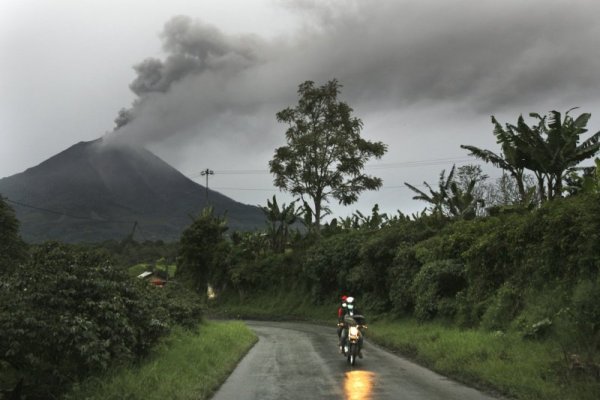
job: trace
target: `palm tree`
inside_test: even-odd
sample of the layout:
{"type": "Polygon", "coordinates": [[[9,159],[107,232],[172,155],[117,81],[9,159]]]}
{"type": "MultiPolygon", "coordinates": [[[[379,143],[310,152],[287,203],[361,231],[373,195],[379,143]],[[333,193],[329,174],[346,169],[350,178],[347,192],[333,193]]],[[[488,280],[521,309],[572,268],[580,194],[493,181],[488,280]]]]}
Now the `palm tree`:
{"type": "Polygon", "coordinates": [[[282,204],[280,209],[274,194],[272,201],[267,200],[267,207],[260,206],[261,209],[266,216],[269,224],[268,231],[268,235],[270,238],[272,249],[277,252],[281,252],[284,251],[289,237],[289,227],[298,221],[298,218],[301,212],[301,208],[297,209],[294,201],[288,205],[282,204]]]}
{"type": "Polygon", "coordinates": [[[426,182],[423,184],[429,189],[430,195],[405,182],[405,185],[418,194],[412,199],[425,201],[431,204],[431,209],[432,213],[446,216],[467,219],[475,217],[477,208],[483,205],[483,200],[475,195],[475,190],[477,183],[488,177],[483,175],[468,177],[464,185],[460,185],[454,178],[455,168],[455,164],[446,178],[444,169],[441,173],[438,185],[438,191],[432,189],[430,185],[426,182]]]}
{"type": "Polygon", "coordinates": [[[547,191],[549,199],[562,195],[563,182],[568,171],[584,160],[595,156],[600,149],[600,130],[579,145],[580,136],[588,131],[586,126],[591,116],[591,113],[583,113],[574,119],[568,113],[577,108],[572,108],[566,112],[563,120],[559,111],[551,111],[549,115],[543,117],[536,113],[529,114],[540,121],[537,128],[543,139],[543,146],[539,146],[533,156],[538,162],[538,168],[548,176],[547,191]]]}
{"type": "Polygon", "coordinates": [[[498,155],[490,150],[480,149],[474,146],[466,145],[461,145],[460,147],[470,151],[470,154],[484,161],[502,169],[508,172],[515,180],[520,197],[522,202],[525,202],[528,197],[524,182],[524,172],[527,165],[528,155],[522,149],[517,146],[516,128],[512,125],[507,124],[507,130],[503,128],[493,115],[491,118],[494,125],[494,130],[493,132],[497,139],[497,143],[501,144],[502,155],[498,155]]]}
{"type": "Polygon", "coordinates": [[[569,115],[570,109],[565,114],[562,120],[560,112],[551,111],[549,116],[542,116],[536,113],[528,114],[538,120],[538,124],[530,127],[521,115],[518,119],[517,125],[506,124],[504,129],[493,116],[494,134],[502,148],[503,156],[498,155],[488,150],[483,150],[473,146],[462,145],[461,147],[470,151],[472,155],[497,166],[509,172],[516,180],[523,203],[528,198],[526,189],[523,181],[525,169],[531,170],[537,178],[540,201],[553,198],[562,194],[563,182],[568,171],[582,161],[592,157],[600,150],[600,132],[596,133],[579,145],[580,136],[587,131],[586,126],[591,114],[585,113],[574,119],[569,115]]]}
{"type": "Polygon", "coordinates": [[[433,214],[445,215],[445,199],[450,189],[450,185],[453,178],[455,168],[453,166],[447,178],[445,176],[445,169],[440,174],[438,185],[439,190],[435,191],[427,182],[423,182],[424,186],[426,186],[430,193],[428,194],[418,189],[414,186],[406,182],[404,184],[413,191],[418,194],[412,199],[426,201],[431,204],[431,210],[433,214]]]}

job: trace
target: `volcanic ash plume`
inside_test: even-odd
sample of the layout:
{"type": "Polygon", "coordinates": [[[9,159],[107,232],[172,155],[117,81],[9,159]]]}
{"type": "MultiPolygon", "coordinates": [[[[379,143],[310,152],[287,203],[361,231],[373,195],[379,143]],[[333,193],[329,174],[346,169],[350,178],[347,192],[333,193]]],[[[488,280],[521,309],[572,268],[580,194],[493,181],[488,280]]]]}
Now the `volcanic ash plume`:
{"type": "Polygon", "coordinates": [[[208,96],[215,100],[213,91],[219,92],[219,84],[234,78],[246,69],[259,63],[262,43],[258,37],[252,35],[242,36],[227,36],[216,28],[185,16],[177,16],[167,22],[160,36],[163,42],[163,50],[167,55],[164,61],[156,58],[148,58],[133,67],[137,76],[128,87],[138,96],[129,109],[121,109],[115,120],[115,131],[119,131],[118,137],[141,135],[133,122],[144,116],[151,122],[140,122],[147,140],[160,140],[162,135],[169,135],[168,130],[180,131],[193,126],[199,116],[208,111],[205,106],[209,105],[208,96]],[[172,92],[175,85],[179,85],[179,93],[174,95],[172,92]],[[174,113],[173,119],[164,119],[166,113],[174,113]],[[160,123],[156,124],[156,117],[162,118],[160,123]],[[161,128],[152,130],[152,126],[161,128]],[[185,89],[186,84],[192,86],[185,89]]]}

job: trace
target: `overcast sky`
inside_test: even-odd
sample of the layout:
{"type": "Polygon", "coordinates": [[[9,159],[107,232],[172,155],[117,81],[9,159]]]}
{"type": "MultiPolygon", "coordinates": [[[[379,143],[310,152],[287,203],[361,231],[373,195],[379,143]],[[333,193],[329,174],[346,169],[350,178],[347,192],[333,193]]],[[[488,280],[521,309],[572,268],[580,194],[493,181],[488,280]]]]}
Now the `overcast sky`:
{"type": "MultiPolygon", "coordinates": [[[[249,204],[264,204],[274,193],[285,202],[290,198],[274,189],[267,165],[276,147],[284,145],[284,126],[276,122],[274,113],[297,102],[297,85],[309,79],[320,85],[336,77],[343,86],[341,96],[364,122],[363,137],[388,144],[389,151],[381,160],[370,162],[366,172],[384,178],[383,189],[362,195],[359,202],[347,208],[333,207],[335,214],[345,216],[357,209],[367,213],[376,202],[387,212],[420,210],[426,205],[411,199],[413,194],[402,183],[420,184],[424,181],[436,185],[440,171],[469,162],[461,143],[497,150],[489,116],[495,115],[500,122],[514,123],[520,114],[581,107],[573,113],[591,112],[590,132],[600,130],[600,2],[593,0],[457,0],[453,1],[351,0],[237,0],[1,0],[0,9],[0,177],[13,175],[37,164],[76,143],[112,134],[119,110],[128,109],[132,118],[114,134],[142,144],[183,173],[204,185],[198,171],[209,168],[215,171],[208,186],[234,199],[249,204]]],[[[499,171],[486,166],[488,174],[498,177],[499,171]]]]}

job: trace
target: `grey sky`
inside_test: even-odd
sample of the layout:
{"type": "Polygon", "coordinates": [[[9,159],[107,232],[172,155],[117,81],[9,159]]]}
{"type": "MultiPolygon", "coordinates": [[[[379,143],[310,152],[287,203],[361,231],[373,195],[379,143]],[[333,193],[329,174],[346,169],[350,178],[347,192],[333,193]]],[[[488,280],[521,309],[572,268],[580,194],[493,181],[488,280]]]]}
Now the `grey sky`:
{"type": "MultiPolygon", "coordinates": [[[[309,79],[321,84],[335,77],[344,85],[341,96],[364,122],[363,136],[389,144],[389,151],[381,161],[372,163],[367,172],[383,177],[385,186],[379,191],[362,195],[359,203],[345,209],[334,206],[335,213],[345,215],[356,209],[366,212],[377,202],[384,211],[415,211],[424,208],[402,184],[436,183],[440,170],[451,168],[453,161],[464,163],[467,155],[460,143],[496,149],[489,115],[495,115],[502,122],[515,122],[519,114],[582,107],[576,112],[592,112],[590,131],[600,130],[600,42],[600,3],[593,0],[463,1],[349,1],[264,1],[4,0],[0,7],[0,176],[12,175],[38,163],[78,141],[94,139],[113,130],[118,110],[129,107],[134,118],[115,134],[143,144],[190,177],[207,167],[216,171],[209,186],[237,200],[252,204],[263,203],[274,194],[289,200],[273,188],[266,166],[275,148],[283,144],[284,127],[275,122],[275,112],[295,104],[297,84],[309,79]]],[[[493,176],[494,168],[485,168],[493,176]]]]}

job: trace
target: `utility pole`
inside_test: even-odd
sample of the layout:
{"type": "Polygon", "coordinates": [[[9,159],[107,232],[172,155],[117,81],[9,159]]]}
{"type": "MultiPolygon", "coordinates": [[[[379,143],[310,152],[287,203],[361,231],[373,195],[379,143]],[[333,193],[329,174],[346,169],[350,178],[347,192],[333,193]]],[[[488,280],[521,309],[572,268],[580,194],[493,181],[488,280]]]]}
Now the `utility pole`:
{"type": "Polygon", "coordinates": [[[206,205],[208,206],[209,203],[208,202],[209,189],[208,184],[209,175],[214,175],[214,171],[207,168],[206,170],[201,171],[201,176],[206,176],[206,187],[205,185],[206,191],[206,205]]]}

